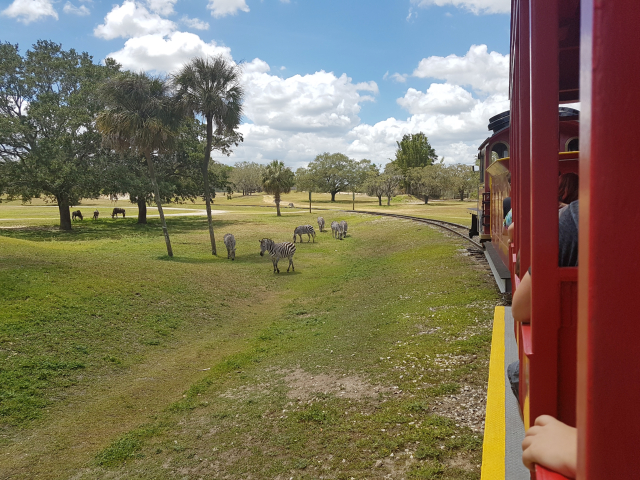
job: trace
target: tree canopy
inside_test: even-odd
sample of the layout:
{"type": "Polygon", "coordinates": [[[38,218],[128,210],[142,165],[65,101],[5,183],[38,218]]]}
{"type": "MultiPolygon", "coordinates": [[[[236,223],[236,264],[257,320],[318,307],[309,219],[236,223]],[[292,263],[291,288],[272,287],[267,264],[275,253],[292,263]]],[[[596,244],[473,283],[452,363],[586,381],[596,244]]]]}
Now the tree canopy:
{"type": "Polygon", "coordinates": [[[262,185],[265,192],[274,196],[277,209],[277,216],[281,216],[280,208],[281,194],[289,193],[295,182],[295,176],[292,170],[285,166],[283,162],[274,159],[270,164],[267,165],[264,172],[262,185]]]}
{"type": "Polygon", "coordinates": [[[143,73],[137,74],[127,72],[109,80],[102,85],[101,92],[107,108],[98,115],[96,124],[102,135],[105,143],[121,153],[136,155],[146,159],[151,183],[153,187],[155,200],[160,216],[168,255],[173,256],[171,245],[162,207],[162,201],[156,177],[153,154],[170,153],[176,141],[183,116],[183,111],[170,94],[167,83],[159,78],[152,78],[143,73]]]}
{"type": "Polygon", "coordinates": [[[314,160],[310,162],[305,172],[299,169],[297,173],[300,179],[304,178],[303,185],[307,188],[313,187],[313,191],[322,192],[327,192],[331,194],[331,201],[335,201],[335,195],[341,191],[350,190],[352,185],[359,181],[358,172],[358,163],[341,153],[328,154],[330,153],[324,153],[316,156],[314,160]]]}
{"type": "Polygon", "coordinates": [[[101,154],[101,138],[95,127],[95,118],[104,106],[97,92],[99,84],[118,72],[120,66],[108,58],[104,66],[95,64],[90,54],[62,49],[61,45],[48,41],[39,41],[23,56],[19,55],[18,45],[0,42],[0,155],[6,192],[13,196],[19,196],[25,201],[42,196],[55,199],[59,208],[61,230],[71,230],[70,206],[78,203],[81,198],[98,196],[100,188],[100,171],[95,167],[101,154]]]}
{"type": "Polygon", "coordinates": [[[420,132],[415,134],[405,134],[401,141],[397,142],[397,148],[394,162],[396,166],[406,173],[407,169],[415,167],[423,167],[428,165],[432,165],[437,158],[436,152],[430,144],[427,137],[424,133],[420,132]]]}
{"type": "Polygon", "coordinates": [[[242,191],[243,195],[251,195],[252,193],[260,191],[262,187],[262,181],[265,167],[262,165],[255,162],[236,162],[230,176],[230,180],[235,186],[237,190],[242,191]]]}

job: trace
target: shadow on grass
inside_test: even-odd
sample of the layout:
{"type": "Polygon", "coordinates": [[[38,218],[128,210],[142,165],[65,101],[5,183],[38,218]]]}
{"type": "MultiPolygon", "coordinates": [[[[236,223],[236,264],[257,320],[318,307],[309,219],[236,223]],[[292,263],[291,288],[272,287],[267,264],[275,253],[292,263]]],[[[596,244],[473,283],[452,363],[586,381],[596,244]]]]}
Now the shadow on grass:
{"type": "MultiPolygon", "coordinates": [[[[0,236],[32,241],[81,241],[107,239],[118,239],[135,236],[146,237],[155,237],[163,234],[160,220],[155,218],[149,219],[147,224],[138,224],[136,218],[126,219],[119,219],[91,220],[74,223],[71,231],[64,231],[53,225],[43,226],[30,226],[15,228],[0,228],[0,236]]],[[[167,220],[167,225],[170,235],[187,233],[200,231],[208,235],[207,217],[174,217],[167,220]]],[[[214,218],[214,229],[225,229],[232,225],[238,225],[252,222],[245,220],[219,220],[214,218]]]]}

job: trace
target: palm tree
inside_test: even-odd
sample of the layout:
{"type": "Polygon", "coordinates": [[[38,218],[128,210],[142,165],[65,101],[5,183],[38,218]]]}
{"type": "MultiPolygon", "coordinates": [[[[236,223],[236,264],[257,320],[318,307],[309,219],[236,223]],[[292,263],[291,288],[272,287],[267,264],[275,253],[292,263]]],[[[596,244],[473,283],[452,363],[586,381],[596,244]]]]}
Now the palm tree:
{"type": "Polygon", "coordinates": [[[153,158],[153,154],[169,151],[177,134],[177,128],[183,116],[176,103],[169,95],[168,85],[163,80],[150,77],[143,73],[136,74],[128,72],[120,76],[109,80],[103,86],[101,91],[106,105],[106,110],[99,114],[96,123],[106,144],[120,152],[131,152],[143,156],[146,160],[165,239],[168,256],[173,257],[171,245],[161,203],[160,194],[156,177],[153,158]]]}
{"type": "Polygon", "coordinates": [[[274,195],[275,201],[277,208],[277,216],[281,216],[280,208],[281,194],[289,193],[295,182],[295,176],[292,170],[284,165],[284,163],[274,159],[266,168],[263,177],[263,188],[266,193],[274,195]]]}
{"type": "Polygon", "coordinates": [[[172,79],[173,83],[177,90],[177,96],[195,113],[202,115],[206,120],[207,143],[204,160],[201,168],[204,181],[204,190],[212,252],[216,256],[216,248],[211,211],[210,189],[208,175],[208,171],[212,148],[214,148],[213,138],[214,134],[213,126],[215,123],[215,135],[223,137],[237,137],[235,130],[240,123],[243,111],[244,89],[240,83],[241,77],[241,67],[221,56],[207,58],[194,58],[179,71],[172,79]]]}

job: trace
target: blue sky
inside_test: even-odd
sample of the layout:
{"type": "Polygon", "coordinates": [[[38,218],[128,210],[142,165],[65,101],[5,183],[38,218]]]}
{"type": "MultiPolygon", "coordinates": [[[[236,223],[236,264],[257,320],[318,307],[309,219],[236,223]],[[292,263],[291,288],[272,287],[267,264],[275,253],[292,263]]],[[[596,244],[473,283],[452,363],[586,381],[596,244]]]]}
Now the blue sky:
{"type": "Polygon", "coordinates": [[[449,162],[472,163],[477,146],[487,135],[487,118],[508,108],[509,0],[399,0],[395,1],[301,0],[123,0],[107,2],[96,0],[5,0],[0,3],[0,40],[19,44],[23,51],[40,38],[90,53],[97,61],[113,55],[127,69],[169,73],[194,56],[223,54],[236,61],[245,61],[244,83],[247,91],[245,123],[241,127],[246,142],[225,163],[243,160],[266,162],[276,157],[294,168],[305,165],[319,153],[340,151],[355,159],[368,158],[381,165],[394,155],[395,142],[406,133],[425,132],[439,155],[449,162]]]}

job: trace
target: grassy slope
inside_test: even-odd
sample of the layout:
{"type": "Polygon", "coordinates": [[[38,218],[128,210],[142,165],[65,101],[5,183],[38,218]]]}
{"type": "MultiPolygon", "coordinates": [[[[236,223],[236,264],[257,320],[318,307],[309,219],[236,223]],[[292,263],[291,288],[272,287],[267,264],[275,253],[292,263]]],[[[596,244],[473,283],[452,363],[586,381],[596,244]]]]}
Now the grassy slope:
{"type": "MultiPolygon", "coordinates": [[[[291,213],[279,219],[258,209],[233,208],[236,212],[216,217],[218,237],[231,230],[239,242],[236,262],[207,255],[206,220],[196,217],[172,217],[168,220],[176,255],[172,261],[163,256],[163,241],[157,223],[138,227],[133,220],[84,221],[70,234],[47,228],[0,230],[0,386],[0,471],[9,472],[7,478],[96,478],[115,473],[115,478],[318,478],[381,478],[387,474],[423,478],[478,478],[480,434],[435,413],[440,400],[464,388],[480,387],[485,383],[491,308],[498,298],[487,274],[458,253],[458,243],[429,228],[409,222],[342,214],[350,223],[350,236],[342,242],[332,240],[329,233],[319,234],[317,243],[298,245],[295,274],[272,275],[269,260],[257,256],[259,237],[287,240],[296,224],[313,223],[317,214],[291,213]],[[465,360],[444,367],[438,355],[465,360]]],[[[8,218],[10,209],[33,208],[2,205],[0,217],[8,218]]]]}

